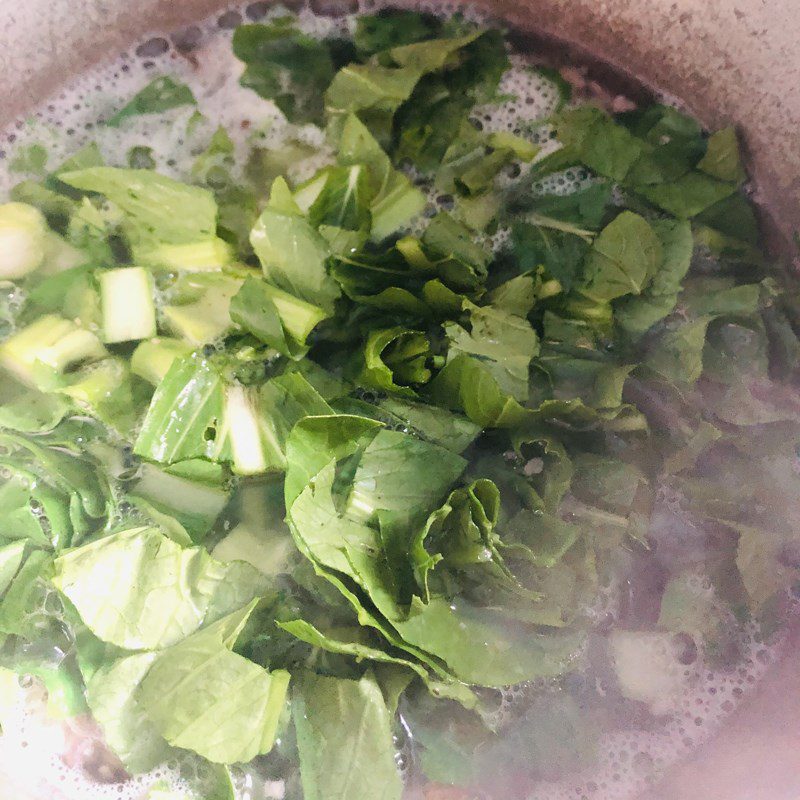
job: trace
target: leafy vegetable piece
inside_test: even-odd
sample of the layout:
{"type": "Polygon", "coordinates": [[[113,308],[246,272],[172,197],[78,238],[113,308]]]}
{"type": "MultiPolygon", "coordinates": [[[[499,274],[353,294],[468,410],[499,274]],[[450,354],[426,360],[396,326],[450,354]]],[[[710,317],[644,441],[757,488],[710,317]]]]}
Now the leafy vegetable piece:
{"type": "Polygon", "coordinates": [[[412,185],[407,176],[392,167],[391,161],[367,128],[355,114],[349,114],[345,120],[339,144],[338,162],[346,166],[361,164],[366,165],[371,190],[373,195],[370,204],[371,226],[371,238],[376,241],[382,240],[400,228],[423,209],[425,200],[421,191],[412,185]]]}
{"type": "Polygon", "coordinates": [[[265,343],[282,353],[296,359],[300,358],[309,350],[305,340],[311,332],[326,316],[326,312],[320,308],[295,297],[251,276],[245,279],[240,290],[231,300],[230,315],[233,321],[265,343]]]}
{"type": "Polygon", "coordinates": [[[388,142],[395,112],[411,95],[423,72],[416,67],[391,67],[374,64],[362,64],[352,63],[338,71],[325,92],[325,109],[334,131],[340,130],[344,120],[352,113],[358,114],[366,123],[379,142],[384,143],[388,142]]]}
{"type": "Polygon", "coordinates": [[[140,403],[144,404],[146,400],[141,391],[142,387],[132,377],[126,362],[118,358],[108,358],[83,368],[74,375],[69,385],[55,390],[72,399],[76,407],[87,412],[127,438],[135,427],[141,411],[140,403]]]}
{"type": "Polygon", "coordinates": [[[363,365],[356,379],[359,383],[399,394],[414,396],[413,387],[426,383],[431,378],[431,372],[427,365],[430,355],[430,344],[426,336],[421,332],[398,327],[371,331],[364,346],[363,365]]]}
{"type": "Polygon", "coordinates": [[[285,498],[286,508],[290,513],[296,499],[314,477],[334,459],[341,459],[354,453],[361,438],[370,435],[374,435],[381,426],[379,422],[359,416],[339,414],[315,417],[310,416],[298,422],[292,430],[287,443],[287,459],[288,465],[285,483],[285,498]]]}
{"type": "Polygon", "coordinates": [[[733,194],[735,190],[734,184],[718,180],[702,172],[693,171],[674,181],[641,188],[639,193],[653,204],[680,219],[690,219],[733,194]]]}
{"type": "Polygon", "coordinates": [[[311,800],[399,800],[404,789],[394,761],[390,716],[377,682],[369,673],[358,681],[306,674],[295,684],[292,703],[297,735],[304,796],[311,800]]]}
{"type": "Polygon", "coordinates": [[[177,359],[188,356],[192,351],[192,346],[188,343],[180,340],[167,337],[155,337],[140,343],[133,352],[130,362],[131,372],[155,386],[159,384],[177,359]]]}
{"type": "Polygon", "coordinates": [[[52,430],[68,413],[70,406],[68,401],[60,395],[38,392],[34,390],[27,390],[0,406],[0,427],[21,432],[32,433],[41,433],[52,430]]]}
{"type": "Polygon", "coordinates": [[[272,749],[279,721],[284,708],[290,673],[280,670],[269,672],[231,650],[255,605],[255,601],[249,605],[224,617],[157,656],[141,685],[137,698],[157,729],[174,746],[192,750],[215,763],[245,762],[272,749]]]}
{"type": "Polygon", "coordinates": [[[660,240],[662,249],[662,263],[655,273],[652,281],[638,297],[627,297],[615,306],[615,320],[625,333],[635,339],[640,337],[654,324],[672,312],[677,303],[682,281],[689,269],[693,251],[693,243],[691,227],[688,222],[676,220],[654,220],[650,225],[660,240]]]}
{"type": "Polygon", "coordinates": [[[233,326],[230,311],[232,299],[242,287],[243,278],[220,272],[200,273],[185,272],[180,275],[173,285],[171,303],[160,310],[165,326],[192,345],[198,346],[214,342],[224,336],[233,326]]]}
{"type": "Polygon", "coordinates": [[[45,315],[4,341],[0,346],[0,365],[24,384],[40,390],[48,390],[64,384],[63,374],[70,368],[82,362],[100,359],[106,355],[105,349],[95,334],[76,325],[71,321],[52,315],[45,315]]]}
{"type": "Polygon", "coordinates": [[[131,773],[147,772],[171,756],[171,749],[147,716],[136,697],[136,689],[156,659],[159,654],[148,652],[125,656],[118,660],[100,667],[87,683],[86,691],[87,701],[95,719],[102,727],[106,741],[131,773]]]}
{"type": "Polygon", "coordinates": [[[490,255],[475,242],[471,232],[446,212],[441,212],[431,220],[422,237],[422,243],[433,256],[436,262],[419,262],[419,256],[412,251],[402,251],[404,255],[414,267],[435,270],[445,283],[455,289],[469,291],[475,289],[485,281],[490,255]]]}
{"type": "Polygon", "coordinates": [[[25,541],[18,541],[0,547],[0,596],[6,590],[13,580],[24,560],[26,545],[25,541]]]}
{"type": "Polygon", "coordinates": [[[589,250],[590,244],[584,237],[565,231],[556,230],[517,221],[512,227],[512,242],[513,252],[522,270],[535,270],[542,266],[547,270],[548,274],[558,281],[565,291],[569,291],[576,282],[581,265],[589,250]]]}
{"type": "Polygon", "coordinates": [[[716,132],[709,137],[706,153],[697,165],[698,169],[713,177],[723,181],[738,183],[745,179],[745,174],[740,159],[739,146],[735,129],[729,126],[716,132]]]}
{"type": "Polygon", "coordinates": [[[251,474],[285,467],[284,446],[291,427],[304,415],[329,413],[329,406],[300,374],[292,373],[276,377],[259,386],[246,387],[226,379],[221,371],[225,364],[206,359],[196,353],[187,358],[175,361],[155,393],[136,442],[135,451],[138,455],[167,464],[193,458],[204,458],[232,462],[236,471],[251,474]]]}
{"type": "Polygon", "coordinates": [[[208,190],[183,184],[149,170],[136,170],[105,167],[92,167],[85,169],[59,173],[59,179],[74,188],[103,194],[120,209],[123,215],[123,229],[132,247],[137,264],[161,267],[191,269],[218,269],[230,261],[230,253],[226,244],[216,236],[217,207],[212,194],[208,190]]]}
{"type": "Polygon", "coordinates": [[[481,307],[467,304],[470,328],[469,334],[463,327],[454,323],[444,324],[445,333],[450,343],[448,361],[463,354],[471,355],[480,360],[483,367],[492,375],[501,391],[520,401],[525,401],[528,396],[528,372],[531,359],[540,352],[538,338],[526,319],[488,306],[481,307]]]}
{"type": "Polygon", "coordinates": [[[509,64],[505,43],[499,31],[489,30],[481,33],[458,52],[458,63],[448,64],[445,70],[424,76],[418,83],[410,100],[400,108],[395,124],[399,137],[395,157],[399,160],[408,158],[424,173],[434,172],[440,164],[449,145],[457,135],[474,104],[490,102],[495,96],[500,79],[509,64]]]}
{"type": "Polygon", "coordinates": [[[319,41],[299,31],[287,17],[268,24],[240,25],[233,34],[233,53],[247,66],[240,80],[243,86],[253,89],[261,96],[272,100],[291,122],[300,123],[312,122],[321,123],[323,114],[322,95],[332,80],[336,69],[350,55],[341,51],[340,43],[328,40],[319,41]]]}
{"type": "Polygon", "coordinates": [[[479,360],[468,355],[460,355],[449,362],[430,383],[430,395],[436,403],[452,409],[461,410],[474,422],[482,427],[516,427],[526,419],[526,410],[515,400],[501,390],[492,374],[479,360]]]}
{"type": "Polygon", "coordinates": [[[7,521],[5,535],[11,538],[29,538],[38,545],[58,550],[78,543],[85,536],[101,527],[112,513],[113,505],[108,480],[93,460],[75,453],[72,438],[78,434],[66,430],[66,438],[22,435],[6,432],[0,433],[0,444],[7,450],[0,463],[12,476],[0,491],[7,521]]]}
{"type": "Polygon", "coordinates": [[[648,352],[645,364],[669,380],[679,384],[691,384],[697,381],[703,370],[703,356],[708,328],[716,317],[752,315],[758,307],[758,288],[753,284],[732,287],[725,283],[700,281],[688,284],[679,299],[685,316],[668,320],[663,331],[648,352]]]}
{"type": "Polygon", "coordinates": [[[538,147],[522,137],[502,132],[488,134],[480,133],[470,122],[464,122],[457,138],[451,143],[445,152],[435,180],[436,187],[442,191],[449,192],[459,190],[469,194],[475,194],[489,189],[498,173],[507,165],[516,159],[526,162],[531,161],[538,151],[538,147]]]}
{"type": "MultiPolygon", "coordinates": [[[[241,257],[249,257],[252,252],[249,242],[249,234],[258,215],[261,191],[267,191],[273,179],[264,182],[260,176],[252,177],[245,165],[243,176],[238,168],[234,143],[224,128],[220,126],[212,136],[206,148],[192,166],[192,176],[212,190],[218,206],[218,235],[233,246],[241,257]]],[[[258,149],[254,148],[249,163],[256,162],[258,149]]]]}
{"type": "Polygon", "coordinates": [[[175,644],[203,625],[219,619],[266,590],[265,578],[249,565],[239,562],[224,564],[212,559],[203,548],[183,549],[154,528],[133,528],[104,538],[68,552],[56,560],[54,583],[72,602],[88,627],[102,640],[130,650],[155,649],[175,644]],[[107,587],[107,593],[98,592],[98,586],[107,587]]]}
{"type": "Polygon", "coordinates": [[[628,211],[622,211],[597,237],[587,258],[582,280],[577,287],[581,293],[595,300],[605,301],[629,294],[640,294],[642,290],[652,279],[662,259],[662,246],[654,230],[643,217],[628,211]]]}
{"type": "Polygon", "coordinates": [[[185,358],[174,361],[155,392],[134,448],[137,455],[166,463],[201,457],[215,459],[221,456],[225,442],[217,440],[217,427],[222,420],[224,391],[221,376],[211,363],[195,353],[185,358]]]}
{"type": "Polygon", "coordinates": [[[279,627],[299,639],[317,648],[331,652],[353,656],[359,659],[365,659],[381,663],[396,664],[406,667],[423,679],[428,680],[428,673],[420,664],[406,659],[391,655],[384,650],[356,642],[342,641],[324,634],[310,624],[302,620],[294,620],[287,622],[277,622],[279,627]]]}
{"type": "Polygon", "coordinates": [[[509,624],[509,618],[502,611],[476,606],[464,601],[434,598],[427,604],[415,598],[407,612],[401,611],[388,598],[380,564],[366,552],[352,550],[349,557],[357,572],[359,580],[372,600],[407,642],[442,659],[457,678],[467,683],[485,686],[503,686],[542,676],[559,674],[566,669],[579,645],[580,637],[573,633],[538,634],[509,624]]]}
{"type": "Polygon", "coordinates": [[[353,165],[325,167],[305,184],[300,186],[295,192],[295,200],[308,215],[309,222],[313,227],[318,228],[323,225],[327,228],[355,231],[366,230],[370,224],[369,204],[371,199],[370,184],[365,167],[358,164],[353,165]],[[304,191],[315,194],[313,201],[306,207],[304,191]]]}
{"type": "Polygon", "coordinates": [[[362,59],[397,46],[434,38],[440,34],[442,29],[442,21],[431,14],[387,8],[373,15],[360,15],[357,20],[356,29],[353,38],[357,53],[362,59]]]}
{"type": "Polygon", "coordinates": [[[397,431],[380,430],[366,446],[358,460],[347,502],[347,512],[354,518],[366,521],[383,511],[399,515],[410,521],[424,517],[435,507],[466,466],[465,459],[445,449],[397,431]]]}
{"type": "Polygon", "coordinates": [[[201,460],[188,460],[163,469],[147,463],[141,466],[138,479],[129,489],[129,498],[144,500],[150,508],[176,519],[188,533],[192,542],[200,542],[209,531],[229,500],[229,493],[225,488],[226,476],[222,468],[217,465],[201,460]]]}
{"type": "Polygon", "coordinates": [[[537,168],[537,173],[545,173],[578,163],[585,165],[598,174],[619,182],[624,180],[642,152],[643,146],[628,130],[617,124],[603,111],[593,106],[583,106],[561,112],[555,122],[556,135],[563,147],[540,162],[537,168]]]}
{"type": "Polygon", "coordinates": [[[489,563],[495,557],[500,561],[495,548],[493,529],[497,522],[499,510],[499,493],[496,486],[489,480],[479,480],[462,489],[454,490],[442,506],[431,514],[424,525],[411,538],[408,531],[387,526],[381,532],[390,565],[401,574],[406,562],[411,565],[415,580],[426,601],[430,601],[429,572],[441,561],[445,568],[458,569],[473,565],[489,563]],[[385,530],[395,535],[391,540],[385,534],[385,530]]]}
{"type": "Polygon", "coordinates": [[[269,206],[262,213],[251,232],[251,244],[261,263],[266,280],[271,284],[307,302],[318,306],[330,313],[340,291],[334,280],[327,274],[325,263],[328,256],[328,250],[325,240],[316,232],[302,215],[296,205],[282,206],[281,195],[288,187],[279,180],[274,183],[269,206]]]}
{"type": "Polygon", "coordinates": [[[155,169],[157,165],[152,148],[145,146],[134,146],[127,152],[127,162],[129,167],[133,169],[155,169]]]}
{"type": "Polygon", "coordinates": [[[379,409],[391,415],[391,420],[397,425],[410,427],[426,440],[460,454],[477,438],[481,431],[479,426],[462,416],[431,405],[393,396],[388,396],[377,401],[379,409]]]}
{"type": "Polygon", "coordinates": [[[523,509],[508,521],[503,528],[503,537],[498,545],[502,553],[512,557],[530,562],[535,567],[551,568],[560,562],[580,537],[581,531],[577,526],[564,521],[553,515],[527,509],[523,509]]]}
{"type": "Polygon", "coordinates": [[[28,556],[13,578],[0,601],[0,633],[13,634],[34,640],[40,637],[42,628],[42,606],[52,577],[53,563],[52,556],[41,550],[34,550],[28,556]]]}
{"type": "Polygon", "coordinates": [[[171,109],[186,105],[196,105],[196,101],[191,90],[187,85],[175,82],[170,76],[161,76],[152,81],[140,91],[121,109],[114,114],[107,120],[106,124],[112,127],[118,127],[126,118],[146,114],[162,113],[171,109]]]}

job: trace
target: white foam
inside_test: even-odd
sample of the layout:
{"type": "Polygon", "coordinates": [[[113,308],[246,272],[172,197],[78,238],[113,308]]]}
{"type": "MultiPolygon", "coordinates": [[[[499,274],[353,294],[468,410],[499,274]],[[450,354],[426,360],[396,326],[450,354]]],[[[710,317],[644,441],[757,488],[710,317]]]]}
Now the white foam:
{"type": "MultiPolygon", "coordinates": [[[[0,136],[0,148],[9,164],[18,149],[36,142],[47,147],[51,169],[84,144],[96,141],[106,161],[124,167],[128,150],[135,146],[151,147],[159,172],[187,179],[193,162],[219,124],[225,127],[241,157],[254,142],[271,149],[292,138],[318,148],[318,155],[295,166],[291,177],[301,181],[333,156],[325,147],[322,132],[312,126],[289,125],[275,106],[237,83],[242,68],[230,50],[231,31],[218,27],[219,14],[197,24],[202,38],[189,59],[174,48],[147,58],[124,53],[118,60],[83,74],[41,105],[28,119],[16,122],[0,136]],[[159,115],[131,118],[115,129],[99,125],[155,77],[166,74],[191,86],[204,119],[193,119],[195,108],[185,107],[159,115]]],[[[780,654],[781,643],[768,648],[759,643],[756,630],[749,629],[743,639],[743,663],[732,672],[708,670],[697,665],[685,668],[688,688],[673,716],[658,730],[626,730],[606,734],[601,742],[599,765],[589,773],[558,784],[541,784],[529,800],[621,800],[632,797],[689,750],[710,736],[780,654]]],[[[188,797],[195,798],[187,781],[187,765],[169,764],[119,785],[94,783],[83,771],[68,767],[62,759],[69,737],[63,725],[44,716],[42,698],[35,685],[6,716],[0,741],[0,771],[20,794],[67,800],[139,800],[153,784],[164,782],[188,797]]],[[[474,116],[487,131],[517,131],[541,146],[537,161],[558,147],[546,119],[557,108],[557,87],[519,56],[512,57],[512,69],[503,77],[500,92],[511,96],[498,106],[476,109],[474,116]]],[[[243,772],[236,775],[237,800],[282,798],[285,788],[279,776],[257,777],[243,772]]],[[[319,16],[304,8],[298,15],[299,27],[313,36],[352,32],[356,17],[319,16]]],[[[533,184],[533,192],[565,194],[589,185],[592,179],[586,170],[571,168],[533,184]]],[[[481,21],[478,12],[451,2],[426,2],[419,8],[438,13],[462,12],[467,19],[481,21]]],[[[508,711],[531,687],[521,693],[518,687],[501,694],[494,722],[501,724],[508,711]]],[[[26,176],[0,169],[0,196],[26,176]]],[[[610,593],[597,598],[596,618],[613,612],[610,593]]],[[[430,212],[448,206],[439,193],[428,187],[430,212]]],[[[509,232],[502,228],[486,241],[494,249],[503,248],[509,232]]],[[[388,5],[381,0],[359,0],[360,11],[367,12],[388,5]]],[[[268,10],[267,17],[286,13],[279,5],[268,10]]],[[[52,612],[52,597],[44,593],[42,602],[52,612]]],[[[676,106],[681,104],[672,97],[663,99],[676,106]]],[[[400,749],[404,758],[409,758],[404,744],[400,749]]]]}

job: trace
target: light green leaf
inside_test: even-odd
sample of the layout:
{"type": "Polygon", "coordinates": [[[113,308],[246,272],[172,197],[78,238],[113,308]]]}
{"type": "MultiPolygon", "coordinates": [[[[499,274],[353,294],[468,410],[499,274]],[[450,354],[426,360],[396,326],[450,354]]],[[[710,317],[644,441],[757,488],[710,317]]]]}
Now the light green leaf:
{"type": "Polygon", "coordinates": [[[624,211],[600,232],[587,257],[583,279],[577,287],[581,293],[596,300],[603,301],[629,294],[639,294],[654,275],[662,260],[662,246],[651,226],[644,218],[629,211],[624,211]]]}
{"type": "Polygon", "coordinates": [[[241,562],[221,563],[212,558],[201,548],[184,549],[154,528],[133,528],[107,537],[70,551],[55,561],[54,583],[73,603],[87,626],[102,640],[130,650],[156,649],[174,644],[204,625],[225,615],[267,590],[266,578],[249,565],[241,562]]]}
{"type": "Polygon", "coordinates": [[[308,800],[400,800],[403,790],[402,780],[395,764],[390,716],[377,682],[370,674],[357,681],[306,674],[296,684],[293,695],[293,715],[295,720],[304,796],[308,800]]]}
{"type": "Polygon", "coordinates": [[[174,755],[171,749],[150,720],[136,699],[135,691],[158,656],[158,653],[140,653],[124,657],[101,667],[94,673],[86,688],[87,701],[95,720],[101,725],[107,743],[131,773],[147,772],[174,755]]]}
{"type": "Polygon", "coordinates": [[[215,763],[227,764],[248,761],[271,750],[285,703],[290,673],[281,670],[269,672],[231,650],[256,601],[248,606],[201,630],[158,656],[141,684],[137,698],[155,726],[170,744],[193,751],[215,763]]]}

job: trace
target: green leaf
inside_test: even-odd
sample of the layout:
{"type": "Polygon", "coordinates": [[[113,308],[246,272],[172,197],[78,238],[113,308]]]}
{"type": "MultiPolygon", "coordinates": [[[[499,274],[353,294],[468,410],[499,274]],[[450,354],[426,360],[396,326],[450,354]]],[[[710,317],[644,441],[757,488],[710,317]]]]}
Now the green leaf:
{"type": "Polygon", "coordinates": [[[434,38],[442,32],[442,21],[432,14],[388,8],[373,15],[359,15],[353,37],[357,53],[362,59],[397,46],[434,38]]]}
{"type": "Polygon", "coordinates": [[[326,467],[332,459],[340,459],[353,454],[358,447],[359,441],[367,435],[374,435],[381,426],[381,422],[354,415],[337,414],[333,415],[314,417],[310,416],[299,421],[292,430],[287,441],[287,461],[288,465],[285,484],[285,498],[286,508],[290,513],[296,499],[314,477],[326,467]]]}
{"type": "Polygon", "coordinates": [[[321,123],[323,114],[322,94],[331,82],[341,57],[332,41],[315,39],[299,31],[287,17],[268,24],[241,25],[234,31],[233,52],[247,66],[240,80],[242,85],[252,89],[261,96],[272,100],[291,122],[302,124],[308,122],[321,123]]]}
{"type": "MultiPolygon", "coordinates": [[[[309,185],[319,181],[323,184],[315,199],[308,209],[308,219],[312,227],[318,228],[322,225],[329,227],[358,231],[368,229],[371,221],[369,208],[371,200],[371,183],[365,166],[358,164],[343,166],[327,167],[308,181],[309,185]]],[[[296,189],[296,194],[302,193],[304,186],[296,189]]]]}
{"type": "Polygon", "coordinates": [[[565,291],[569,291],[576,281],[583,261],[589,251],[590,246],[584,237],[565,231],[552,229],[517,221],[512,227],[512,243],[513,253],[518,262],[521,271],[535,271],[541,266],[547,270],[548,274],[557,280],[565,291]]]}
{"type": "Polygon", "coordinates": [[[146,652],[127,656],[99,668],[87,683],[86,697],[93,716],[103,730],[105,740],[130,772],[134,774],[149,771],[175,754],[147,716],[136,697],[137,688],[158,656],[157,653],[146,652]]]}
{"type": "Polygon", "coordinates": [[[399,229],[424,209],[425,197],[420,190],[413,186],[407,176],[392,167],[391,161],[367,128],[355,114],[350,114],[345,120],[339,145],[338,162],[345,166],[363,164],[367,169],[373,195],[370,204],[371,226],[371,238],[377,242],[399,229]]]}
{"type": "Polygon", "coordinates": [[[693,241],[691,227],[688,222],[676,220],[653,220],[651,226],[660,240],[662,248],[662,261],[651,282],[638,297],[626,297],[615,305],[614,317],[616,322],[627,335],[635,339],[639,338],[654,324],[670,314],[677,303],[682,281],[689,269],[693,252],[693,241]]]}
{"type": "Polygon", "coordinates": [[[133,169],[155,169],[157,165],[152,148],[145,146],[134,146],[127,152],[127,162],[129,167],[133,169]]]}
{"type": "Polygon", "coordinates": [[[302,620],[295,620],[286,622],[277,622],[278,627],[286,631],[300,640],[325,651],[354,657],[360,661],[364,659],[381,663],[395,664],[406,667],[424,679],[428,679],[428,673],[420,664],[390,654],[384,650],[373,647],[357,642],[341,641],[323,633],[309,623],[302,620]]]}
{"type": "Polygon", "coordinates": [[[220,458],[224,453],[224,442],[216,441],[217,429],[223,416],[224,389],[221,376],[209,360],[194,354],[184,358],[175,360],[154,394],[135,444],[136,454],[153,460],[168,463],[194,458],[220,458]]]}
{"type": "Polygon", "coordinates": [[[249,275],[245,280],[240,290],[231,300],[230,311],[231,320],[277,351],[294,359],[303,357],[309,348],[305,340],[311,332],[327,315],[323,309],[299,299],[249,275]]]}
{"type": "Polygon", "coordinates": [[[796,542],[796,536],[788,531],[774,531],[737,523],[735,527],[739,534],[736,558],[736,565],[740,574],[752,608],[757,612],[778,593],[786,589],[798,576],[798,570],[787,565],[781,557],[788,543],[796,542]]]}
{"type": "Polygon", "coordinates": [[[400,800],[404,786],[394,760],[391,719],[378,684],[370,674],[358,681],[306,674],[294,686],[292,705],[297,734],[304,797],[311,800],[400,800]]]}
{"type": "Polygon", "coordinates": [[[560,113],[555,121],[556,134],[563,147],[541,161],[537,167],[537,174],[550,172],[576,163],[585,165],[598,174],[618,182],[623,181],[643,150],[643,145],[622,126],[617,124],[603,111],[593,106],[580,106],[560,113]]]}
{"type": "Polygon", "coordinates": [[[54,583],[73,603],[87,626],[102,640],[130,650],[156,649],[174,644],[204,625],[214,621],[243,605],[266,590],[265,578],[249,565],[239,562],[224,564],[213,559],[201,548],[183,549],[154,528],[133,528],[104,538],[70,551],[56,560],[54,583]]]}
{"type": "Polygon", "coordinates": [[[331,408],[299,373],[289,373],[273,378],[258,386],[245,386],[222,373],[233,365],[223,357],[206,359],[196,354],[175,361],[155,392],[137,439],[134,450],[138,455],[167,464],[195,458],[232,462],[235,471],[250,474],[285,468],[284,446],[290,430],[297,421],[308,414],[327,414],[331,408]]]}
{"type": "Polygon", "coordinates": [[[539,148],[527,140],[505,132],[487,134],[480,132],[469,122],[463,122],[457,137],[445,151],[442,162],[436,174],[435,183],[437,189],[446,192],[462,191],[471,194],[479,193],[491,187],[495,178],[503,168],[514,160],[531,161],[539,148]]]}
{"type": "Polygon", "coordinates": [[[477,438],[481,431],[480,427],[463,416],[449,412],[442,408],[397,397],[389,396],[378,400],[378,408],[391,416],[388,421],[379,416],[375,418],[397,425],[410,427],[423,438],[456,453],[461,453],[477,438]]]}
{"type": "Polygon", "coordinates": [[[162,113],[176,107],[187,105],[196,105],[196,101],[191,90],[187,85],[175,82],[170,76],[161,76],[153,80],[133,97],[126,105],[107,120],[106,124],[111,127],[118,127],[122,121],[130,117],[146,114],[162,113]]]}
{"type": "Polygon", "coordinates": [[[300,213],[298,208],[281,206],[280,196],[286,185],[280,181],[275,181],[269,206],[262,212],[251,233],[251,244],[261,263],[267,282],[307,302],[322,308],[327,312],[332,312],[334,302],[340,293],[339,287],[326,271],[328,248],[326,242],[300,213]]]}
{"type": "Polygon", "coordinates": [[[433,173],[441,162],[448,147],[456,136],[474,105],[493,101],[502,75],[509,65],[504,38],[499,30],[486,30],[457,52],[458,62],[447,66],[445,70],[424,76],[418,83],[409,101],[399,109],[394,129],[400,133],[395,157],[399,161],[408,157],[423,173],[433,173]]]}
{"type": "Polygon", "coordinates": [[[51,430],[69,413],[69,402],[59,395],[42,393],[32,390],[27,390],[0,407],[0,427],[27,433],[43,433],[51,430]]]}
{"type": "Polygon", "coordinates": [[[435,507],[464,470],[467,461],[448,450],[397,431],[380,430],[366,446],[358,460],[346,506],[348,513],[355,518],[366,521],[383,511],[400,514],[407,520],[421,519],[435,507]]]}
{"type": "Polygon", "coordinates": [[[13,578],[0,601],[0,632],[7,634],[14,634],[33,640],[38,639],[42,634],[43,603],[50,587],[50,582],[53,572],[53,563],[52,556],[40,550],[34,550],[26,559],[13,578]]]}
{"type": "Polygon", "coordinates": [[[27,436],[22,434],[0,433],[0,444],[8,451],[0,459],[0,464],[9,471],[11,478],[0,490],[0,497],[7,520],[6,536],[14,538],[30,538],[40,546],[52,547],[57,550],[76,544],[85,536],[104,526],[114,508],[108,478],[93,460],[75,452],[73,437],[81,434],[65,430],[66,441],[56,431],[49,440],[43,436],[27,436]]]}
{"type": "Polygon", "coordinates": [[[26,546],[25,541],[17,541],[0,547],[0,595],[3,594],[12,582],[24,559],[26,546]]]}
{"type": "Polygon", "coordinates": [[[735,185],[727,182],[720,181],[701,172],[693,171],[674,181],[641,188],[640,193],[651,203],[680,219],[688,219],[694,217],[735,192],[735,185]]]}
{"type": "MultiPolygon", "coordinates": [[[[60,180],[75,188],[105,195],[123,213],[123,229],[133,249],[136,262],[141,265],[173,265],[174,259],[181,257],[182,248],[199,245],[216,247],[217,207],[212,194],[208,190],[180,183],[150,170],[119,169],[101,166],[59,173],[60,180]]],[[[210,267],[219,269],[229,258],[222,247],[219,252],[219,260],[210,267]]],[[[190,263],[183,266],[190,268],[195,265],[190,263]]]]}
{"type": "Polygon", "coordinates": [[[394,569],[400,572],[404,562],[410,563],[418,587],[424,594],[426,601],[430,600],[428,573],[441,561],[446,569],[458,569],[488,563],[496,559],[502,573],[505,568],[495,546],[493,531],[498,519],[500,503],[499,491],[492,481],[484,479],[472,482],[468,487],[453,490],[443,505],[429,516],[425,524],[410,539],[408,530],[382,525],[381,533],[388,560],[394,569]],[[387,538],[385,531],[394,534],[394,539],[387,538]]]}
{"type": "Polygon", "coordinates": [[[434,402],[447,408],[463,411],[469,419],[482,427],[516,427],[526,419],[526,410],[515,400],[501,390],[492,374],[479,360],[467,355],[461,355],[448,362],[429,385],[430,395],[434,402]]]}
{"type": "Polygon", "coordinates": [[[431,378],[431,372],[427,365],[430,355],[430,344],[424,333],[399,327],[370,331],[364,346],[363,363],[355,379],[358,383],[376,388],[410,396],[415,394],[413,388],[425,383],[431,378]]]}
{"type": "Polygon", "coordinates": [[[577,287],[581,293],[595,300],[611,300],[627,294],[640,294],[642,290],[653,277],[662,260],[662,246],[654,230],[643,217],[628,211],[623,211],[608,225],[601,232],[593,244],[586,261],[583,278],[577,287]]]}
{"type": "Polygon", "coordinates": [[[349,114],[356,113],[364,120],[379,142],[387,141],[395,112],[411,95],[423,72],[415,67],[388,67],[375,64],[362,64],[352,63],[338,71],[325,92],[325,108],[330,124],[341,126],[349,114]]]}
{"type": "Polygon", "coordinates": [[[523,509],[506,522],[503,528],[503,536],[498,546],[503,553],[511,557],[528,561],[535,567],[551,568],[558,564],[581,536],[581,530],[577,526],[564,521],[553,515],[527,509],[523,509]]]}
{"type": "Polygon", "coordinates": [[[254,602],[196,633],[157,656],[142,683],[136,698],[163,737],[172,745],[193,751],[215,763],[245,762],[272,749],[285,702],[290,673],[281,670],[269,672],[231,650],[254,606],[254,602]]]}
{"type": "Polygon", "coordinates": [[[465,307],[469,314],[470,331],[455,323],[445,323],[444,330],[450,344],[448,362],[464,354],[477,358],[485,369],[492,375],[501,391],[520,401],[525,401],[528,396],[528,373],[531,360],[539,351],[538,337],[526,319],[488,306],[480,307],[466,302],[465,307]]]}
{"type": "Polygon", "coordinates": [[[728,127],[715,132],[709,139],[706,153],[697,165],[698,169],[713,177],[723,181],[739,183],[745,179],[745,173],[740,158],[738,139],[734,128],[728,127]]]}
{"type": "Polygon", "coordinates": [[[143,500],[147,505],[147,510],[151,515],[153,510],[177,520],[190,537],[192,542],[199,543],[209,531],[229,500],[229,492],[225,487],[226,476],[222,468],[215,464],[199,460],[187,460],[163,469],[145,462],[140,468],[137,479],[128,490],[128,497],[134,501],[143,500]]]}

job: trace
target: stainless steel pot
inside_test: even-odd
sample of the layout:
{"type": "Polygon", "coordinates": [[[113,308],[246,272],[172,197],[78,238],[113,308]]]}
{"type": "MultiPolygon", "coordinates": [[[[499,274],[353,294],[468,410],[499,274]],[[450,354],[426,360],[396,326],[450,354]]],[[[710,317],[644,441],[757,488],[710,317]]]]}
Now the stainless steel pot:
{"type": "MultiPolygon", "coordinates": [[[[476,2],[521,30],[556,39],[582,59],[599,60],[681,100],[710,127],[734,123],[740,128],[758,190],[756,197],[768,216],[774,245],[790,256],[791,268],[800,268],[792,236],[800,225],[800,4],[795,0],[480,0],[476,2]]],[[[31,0],[0,0],[0,84],[3,88],[0,126],[38,102],[68,77],[117,52],[151,32],[167,31],[225,6],[217,0],[31,0]]],[[[689,761],[674,769],[649,795],[654,800],[798,800],[800,796],[800,631],[795,631],[787,657],[771,671],[761,687],[727,723],[724,730],[689,761]]]]}

